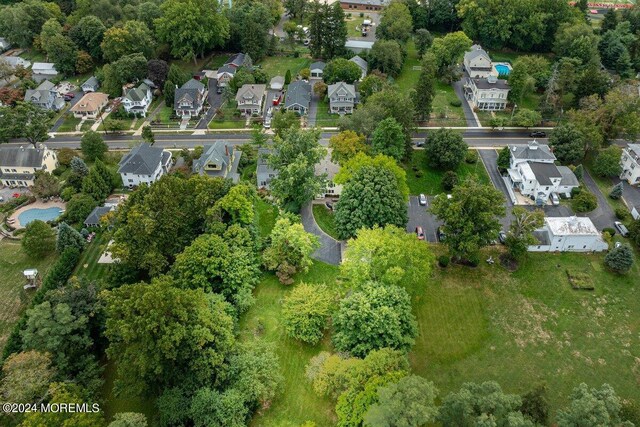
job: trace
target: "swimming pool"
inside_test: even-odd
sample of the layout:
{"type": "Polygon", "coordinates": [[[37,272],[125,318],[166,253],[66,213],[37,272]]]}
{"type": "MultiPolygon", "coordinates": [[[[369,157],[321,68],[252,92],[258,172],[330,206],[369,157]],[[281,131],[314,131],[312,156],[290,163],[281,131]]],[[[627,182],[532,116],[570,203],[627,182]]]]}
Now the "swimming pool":
{"type": "Polygon", "coordinates": [[[40,208],[33,208],[26,210],[18,215],[18,218],[21,226],[24,227],[29,223],[35,220],[40,220],[45,222],[53,220],[59,217],[62,213],[63,209],[56,207],[42,209],[40,208]]]}
{"type": "Polygon", "coordinates": [[[509,66],[504,64],[497,64],[496,63],[495,68],[499,75],[509,75],[511,70],[509,66]]]}

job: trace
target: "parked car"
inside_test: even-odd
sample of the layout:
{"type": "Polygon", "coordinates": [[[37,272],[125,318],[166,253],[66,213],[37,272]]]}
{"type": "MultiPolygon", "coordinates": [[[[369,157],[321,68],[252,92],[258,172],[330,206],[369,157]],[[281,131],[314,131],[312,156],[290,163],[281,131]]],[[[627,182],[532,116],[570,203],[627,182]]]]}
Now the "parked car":
{"type": "Polygon", "coordinates": [[[425,143],[424,141],[417,141],[415,144],[416,147],[424,147],[425,143]]]}
{"type": "Polygon", "coordinates": [[[546,132],[542,131],[532,131],[529,135],[530,137],[537,138],[545,138],[546,136],[546,132]]]}
{"type": "Polygon", "coordinates": [[[507,234],[503,231],[501,230],[498,234],[498,239],[501,244],[505,244],[507,236],[507,234]]]}
{"type": "Polygon", "coordinates": [[[0,196],[0,202],[4,202],[4,197],[0,196]]]}
{"type": "Polygon", "coordinates": [[[620,234],[620,235],[624,237],[628,237],[629,233],[628,230],[624,224],[623,224],[619,221],[615,221],[614,224],[615,227],[620,234]]]}
{"type": "Polygon", "coordinates": [[[223,88],[223,87],[218,85],[216,91],[217,94],[222,94],[223,88]]]}
{"type": "Polygon", "coordinates": [[[438,226],[436,235],[439,242],[444,242],[446,239],[446,235],[442,229],[442,227],[439,227],[438,226]]]}
{"type": "Polygon", "coordinates": [[[418,226],[415,228],[415,232],[419,240],[425,240],[425,235],[422,227],[418,226]]]}
{"type": "Polygon", "coordinates": [[[427,199],[425,195],[426,194],[420,194],[419,197],[419,204],[423,206],[426,206],[427,204],[427,199]]]}
{"type": "Polygon", "coordinates": [[[325,206],[328,208],[326,209],[333,210],[333,204],[329,202],[325,202],[325,206]]]}
{"type": "Polygon", "coordinates": [[[559,196],[555,193],[551,193],[550,196],[551,201],[553,205],[557,205],[556,206],[560,204],[560,200],[559,196]]]}
{"type": "Polygon", "coordinates": [[[271,127],[271,118],[269,117],[267,117],[264,122],[263,125],[264,128],[266,129],[270,129],[271,127]]]}
{"type": "Polygon", "coordinates": [[[74,98],[75,98],[75,94],[73,93],[66,93],[63,98],[64,98],[65,101],[69,101],[74,98]]]}

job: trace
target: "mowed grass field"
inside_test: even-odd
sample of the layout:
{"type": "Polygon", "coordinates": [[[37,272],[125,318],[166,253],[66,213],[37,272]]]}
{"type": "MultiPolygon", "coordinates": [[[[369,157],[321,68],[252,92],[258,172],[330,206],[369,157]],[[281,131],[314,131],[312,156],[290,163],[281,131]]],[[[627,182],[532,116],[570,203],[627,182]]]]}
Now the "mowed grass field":
{"type": "MultiPolygon", "coordinates": [[[[437,170],[432,168],[427,165],[425,150],[415,150],[408,164],[403,165],[407,175],[407,181],[410,190],[410,194],[415,195],[422,193],[432,195],[438,194],[445,191],[442,187],[441,182],[444,171],[437,170]],[[418,176],[420,171],[423,176],[418,176]],[[412,170],[416,167],[417,171],[412,170]]],[[[472,177],[483,184],[490,184],[490,180],[482,161],[478,158],[477,163],[469,164],[463,161],[459,166],[456,171],[460,182],[468,177],[472,177]]]]}
{"type": "Polygon", "coordinates": [[[261,60],[258,64],[270,79],[276,76],[280,76],[285,77],[286,71],[290,69],[292,80],[293,81],[301,69],[308,67],[311,63],[311,59],[302,57],[294,58],[295,57],[274,56],[272,57],[267,57],[261,60]]]}
{"type": "Polygon", "coordinates": [[[100,257],[105,250],[110,239],[107,233],[101,232],[95,236],[94,240],[85,247],[80,260],[76,268],[75,275],[80,277],[84,277],[90,280],[98,280],[104,277],[107,272],[108,264],[97,264],[100,257]]]}
{"type": "Polygon", "coordinates": [[[0,243],[0,351],[4,346],[7,338],[23,310],[27,307],[35,291],[24,291],[23,287],[26,283],[23,274],[24,269],[34,268],[38,269],[40,277],[44,278],[50,267],[57,257],[55,253],[45,258],[35,259],[29,257],[23,252],[20,242],[3,239],[0,243]]]}

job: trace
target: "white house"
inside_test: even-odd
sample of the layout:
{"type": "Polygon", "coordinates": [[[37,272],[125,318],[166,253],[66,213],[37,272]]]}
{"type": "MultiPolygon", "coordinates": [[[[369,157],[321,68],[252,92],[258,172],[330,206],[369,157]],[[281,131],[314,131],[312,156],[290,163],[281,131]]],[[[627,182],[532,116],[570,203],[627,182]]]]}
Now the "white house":
{"type": "Polygon", "coordinates": [[[510,89],[507,81],[493,76],[489,76],[486,78],[466,78],[464,85],[465,98],[469,101],[471,108],[476,108],[480,110],[502,110],[506,108],[508,94],[510,89]]]}
{"type": "Polygon", "coordinates": [[[330,104],[330,112],[334,114],[349,114],[353,113],[354,107],[357,100],[357,94],[354,85],[343,82],[338,82],[328,86],[327,96],[328,96],[330,104]]]}
{"type": "Polygon", "coordinates": [[[265,84],[246,84],[239,88],[235,97],[237,104],[237,108],[241,113],[246,115],[259,114],[262,112],[263,105],[265,96],[266,86],[265,84]]]}
{"type": "Polygon", "coordinates": [[[2,52],[9,49],[11,46],[11,45],[5,38],[1,37],[0,38],[0,52],[2,52]]]}
{"type": "Polygon", "coordinates": [[[146,143],[142,144],[134,148],[126,155],[122,159],[119,164],[118,172],[121,176],[123,185],[130,187],[137,186],[143,184],[149,185],[158,180],[169,171],[172,157],[170,152],[157,147],[153,147],[146,143]]]}
{"type": "Polygon", "coordinates": [[[56,153],[42,144],[37,148],[30,146],[26,148],[22,146],[18,147],[12,147],[0,146],[0,180],[2,185],[10,187],[28,187],[34,185],[34,175],[39,170],[43,170],[50,173],[59,166],[56,153]]]}
{"type": "Polygon", "coordinates": [[[123,98],[122,103],[126,112],[135,114],[145,118],[153,97],[152,92],[150,87],[144,83],[142,83],[136,88],[127,89],[125,95],[123,98]]]}
{"type": "Polygon", "coordinates": [[[600,233],[588,217],[545,217],[543,227],[537,230],[533,233],[538,242],[528,247],[528,251],[537,252],[600,252],[608,249],[608,245],[603,239],[600,233]]]}
{"type": "Polygon", "coordinates": [[[640,144],[628,144],[627,147],[623,148],[620,162],[622,169],[620,176],[620,180],[625,180],[632,185],[640,183],[640,144]]]}
{"type": "Polygon", "coordinates": [[[315,166],[315,172],[316,176],[324,174],[326,175],[326,188],[316,197],[319,198],[340,196],[342,192],[343,186],[334,182],[334,178],[340,169],[339,165],[331,161],[331,150],[329,149],[326,156],[317,164],[315,166]]]}
{"type": "Polygon", "coordinates": [[[525,146],[521,145],[509,145],[510,155],[510,166],[507,171],[509,180],[512,187],[523,195],[535,200],[537,204],[541,205],[546,203],[552,193],[559,194],[570,197],[572,189],[579,186],[579,181],[573,172],[567,166],[558,166],[554,164],[556,157],[551,151],[548,145],[540,144],[533,140],[525,146]]]}
{"type": "Polygon", "coordinates": [[[32,79],[38,83],[44,80],[51,80],[56,78],[59,74],[55,67],[54,63],[48,63],[34,62],[31,68],[32,70],[32,79]]]}
{"type": "Polygon", "coordinates": [[[470,51],[465,53],[463,62],[464,68],[470,78],[487,78],[492,73],[492,62],[487,52],[479,45],[473,45],[470,51]]]}
{"type": "Polygon", "coordinates": [[[325,66],[326,68],[326,63],[319,61],[311,64],[309,68],[310,68],[310,77],[313,78],[323,78],[323,73],[325,66]]]}

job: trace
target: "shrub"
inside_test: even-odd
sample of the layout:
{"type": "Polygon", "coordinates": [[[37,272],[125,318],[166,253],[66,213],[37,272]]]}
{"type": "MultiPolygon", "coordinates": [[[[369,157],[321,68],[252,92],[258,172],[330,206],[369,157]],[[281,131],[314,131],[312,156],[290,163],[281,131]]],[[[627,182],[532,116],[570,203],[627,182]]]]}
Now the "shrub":
{"type": "Polygon", "coordinates": [[[597,199],[595,195],[587,191],[582,191],[574,197],[573,196],[572,203],[572,207],[575,212],[581,212],[579,213],[589,212],[593,210],[597,207],[597,199]]]}
{"type": "Polygon", "coordinates": [[[608,227],[607,228],[603,228],[602,232],[605,233],[605,232],[609,234],[610,236],[614,236],[616,234],[616,230],[614,228],[608,227]]]}
{"type": "Polygon", "coordinates": [[[442,187],[446,191],[451,191],[458,183],[458,178],[457,174],[453,171],[448,171],[443,174],[443,176],[441,182],[442,187]]]}
{"type": "Polygon", "coordinates": [[[360,12],[359,15],[360,18],[363,18],[364,17],[364,13],[362,12],[360,12]]]}
{"type": "Polygon", "coordinates": [[[467,260],[469,264],[469,265],[473,267],[477,267],[480,263],[480,259],[478,255],[473,255],[467,260]]]}
{"type": "Polygon", "coordinates": [[[477,151],[475,150],[468,150],[465,158],[465,162],[469,164],[473,164],[477,163],[478,159],[479,156],[477,151]]]}
{"type": "Polygon", "coordinates": [[[621,207],[619,207],[615,209],[615,214],[616,218],[622,221],[626,221],[630,219],[631,219],[631,215],[629,211],[625,208],[621,207]]]}
{"type": "Polygon", "coordinates": [[[449,265],[450,261],[450,257],[446,255],[442,255],[438,257],[438,263],[440,267],[445,268],[449,265]]]}
{"type": "Polygon", "coordinates": [[[607,267],[614,271],[618,273],[623,274],[629,271],[632,266],[634,261],[633,252],[629,244],[624,244],[620,246],[611,250],[605,257],[604,261],[607,267]]]}
{"type": "Polygon", "coordinates": [[[582,192],[582,187],[573,187],[571,190],[571,197],[575,197],[576,196],[582,192]]]}
{"type": "Polygon", "coordinates": [[[621,198],[623,193],[623,184],[624,183],[620,182],[613,187],[608,196],[612,199],[617,200],[621,198]]]}
{"type": "Polygon", "coordinates": [[[461,107],[462,103],[459,99],[456,99],[451,101],[450,100],[449,104],[454,107],[461,107]]]}

